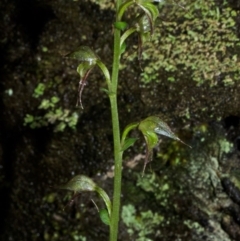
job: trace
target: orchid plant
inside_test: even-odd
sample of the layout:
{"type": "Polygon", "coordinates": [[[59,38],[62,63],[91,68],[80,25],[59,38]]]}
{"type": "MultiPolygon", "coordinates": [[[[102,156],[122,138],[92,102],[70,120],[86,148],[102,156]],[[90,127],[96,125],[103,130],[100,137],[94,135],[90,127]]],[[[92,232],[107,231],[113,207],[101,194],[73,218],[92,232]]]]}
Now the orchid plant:
{"type": "Polygon", "coordinates": [[[83,104],[81,98],[88,77],[94,67],[99,67],[105,77],[106,85],[105,91],[109,97],[111,109],[112,126],[114,149],[114,180],[113,197],[112,201],[104,190],[97,185],[93,180],[83,175],[78,175],[73,178],[66,184],[59,186],[59,188],[73,191],[74,195],[72,200],[83,191],[97,192],[104,201],[106,208],[99,211],[102,222],[109,226],[110,233],[109,238],[110,241],[117,241],[120,206],[121,187],[122,179],[122,164],[124,151],[134,144],[137,138],[129,137],[131,130],[136,129],[142,133],[146,143],[146,157],[144,163],[143,174],[147,164],[151,160],[153,148],[158,145],[158,134],[167,136],[175,140],[185,143],[178,138],[171,130],[169,126],[158,116],[151,116],[137,122],[129,124],[120,135],[117,98],[119,69],[121,57],[126,48],[126,41],[132,34],[136,33],[139,38],[138,55],[139,63],[141,59],[142,49],[144,42],[150,40],[154,32],[154,24],[159,14],[157,6],[150,0],[116,0],[116,20],[114,24],[114,32],[113,61],[111,73],[107,67],[89,46],[81,46],[74,51],[66,55],[66,57],[73,58],[81,62],[76,69],[80,76],[77,105],[83,109],[83,104]],[[128,28],[128,24],[123,19],[125,12],[130,8],[136,8],[140,11],[136,18],[135,25],[128,28]]]}

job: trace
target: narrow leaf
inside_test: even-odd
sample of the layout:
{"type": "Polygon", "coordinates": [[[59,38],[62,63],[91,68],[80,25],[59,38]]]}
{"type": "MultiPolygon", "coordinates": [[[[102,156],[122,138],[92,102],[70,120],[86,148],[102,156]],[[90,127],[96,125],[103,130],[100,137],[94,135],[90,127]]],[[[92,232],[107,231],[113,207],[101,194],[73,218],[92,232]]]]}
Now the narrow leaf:
{"type": "Polygon", "coordinates": [[[109,217],[111,217],[111,211],[112,207],[111,206],[111,202],[109,197],[105,191],[101,188],[98,186],[96,188],[96,192],[101,196],[106,206],[108,211],[109,217]]]}
{"type": "Polygon", "coordinates": [[[101,209],[99,212],[100,218],[103,223],[109,226],[110,224],[110,220],[108,212],[106,209],[101,209]]]}
{"type": "Polygon", "coordinates": [[[120,51],[122,55],[125,51],[126,49],[126,45],[125,41],[122,45],[121,43],[121,48],[120,51]]]}
{"type": "Polygon", "coordinates": [[[114,25],[114,27],[122,31],[126,29],[127,27],[127,23],[126,22],[118,21],[120,22],[115,22],[114,25]]]}
{"type": "MultiPolygon", "coordinates": [[[[129,29],[125,31],[121,37],[120,41],[120,45],[122,48],[122,46],[125,42],[126,39],[133,33],[137,31],[137,28],[136,27],[133,27],[129,28],[129,29]]],[[[121,50],[122,52],[122,49],[121,50]]]]}
{"type": "Polygon", "coordinates": [[[110,74],[108,69],[104,63],[100,60],[98,59],[96,62],[96,63],[98,66],[102,71],[102,73],[103,73],[108,84],[110,84],[110,74]]]}
{"type": "Polygon", "coordinates": [[[104,92],[108,95],[109,95],[109,90],[105,88],[100,88],[100,90],[104,92]]]}
{"type": "Polygon", "coordinates": [[[125,139],[125,141],[123,145],[121,150],[124,151],[130,147],[130,146],[134,145],[135,141],[136,143],[137,138],[129,138],[125,139]]]}
{"type": "Polygon", "coordinates": [[[126,126],[124,130],[122,135],[121,142],[122,146],[124,146],[125,140],[129,132],[137,127],[139,124],[138,122],[133,122],[135,123],[132,123],[126,126]]]}
{"type": "Polygon", "coordinates": [[[120,5],[117,15],[117,19],[120,20],[121,20],[122,17],[124,13],[127,9],[127,8],[135,3],[135,0],[128,0],[124,2],[124,3],[120,5]]]}

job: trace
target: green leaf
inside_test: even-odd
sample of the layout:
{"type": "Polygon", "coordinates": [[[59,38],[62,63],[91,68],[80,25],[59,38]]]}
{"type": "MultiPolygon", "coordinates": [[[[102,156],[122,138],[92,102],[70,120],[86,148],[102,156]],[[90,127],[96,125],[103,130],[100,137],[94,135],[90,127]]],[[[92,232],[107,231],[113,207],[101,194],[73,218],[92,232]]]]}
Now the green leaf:
{"type": "Polygon", "coordinates": [[[135,3],[135,1],[133,0],[128,0],[126,1],[122,4],[120,5],[117,15],[117,19],[120,20],[121,20],[121,19],[123,15],[127,9],[129,7],[135,3]]]}
{"type": "Polygon", "coordinates": [[[45,88],[46,87],[45,84],[41,83],[37,84],[39,85],[34,89],[33,97],[37,98],[44,94],[45,88]]]}
{"type": "Polygon", "coordinates": [[[105,88],[100,88],[100,90],[104,92],[108,95],[109,95],[109,90],[105,88]]]}
{"type": "Polygon", "coordinates": [[[171,76],[167,78],[168,81],[173,82],[175,81],[175,78],[172,76],[171,76]]]}
{"type": "Polygon", "coordinates": [[[159,12],[157,7],[153,4],[149,2],[145,2],[147,3],[143,3],[142,5],[145,9],[149,10],[148,11],[151,15],[153,23],[154,23],[158,16],[159,16],[159,12]]]}
{"type": "Polygon", "coordinates": [[[138,122],[133,122],[135,123],[132,123],[126,126],[123,132],[121,141],[122,147],[124,146],[125,142],[125,140],[129,132],[137,127],[139,124],[138,122]]]}
{"type": "Polygon", "coordinates": [[[122,31],[126,29],[127,27],[127,23],[126,22],[118,21],[120,22],[115,22],[114,25],[114,27],[122,31]]]}
{"type": "Polygon", "coordinates": [[[107,209],[101,209],[99,212],[100,218],[103,223],[109,226],[110,224],[110,220],[109,215],[107,209]]]}
{"type": "Polygon", "coordinates": [[[122,45],[121,43],[121,48],[120,51],[122,55],[125,51],[126,49],[126,45],[125,41],[122,45]]]}
{"type": "Polygon", "coordinates": [[[52,97],[51,98],[51,102],[55,104],[58,102],[59,102],[60,99],[58,97],[54,96],[52,97]]]}
{"type": "Polygon", "coordinates": [[[48,109],[48,108],[53,106],[52,102],[51,104],[49,100],[45,99],[43,99],[39,107],[37,108],[40,109],[48,109]]]}
{"type": "Polygon", "coordinates": [[[75,129],[78,121],[79,116],[77,112],[73,112],[71,116],[69,117],[68,126],[73,129],[75,129]]]}
{"type": "Polygon", "coordinates": [[[29,124],[27,123],[32,123],[34,120],[34,116],[32,115],[27,114],[24,119],[24,125],[29,124]]]}
{"type": "Polygon", "coordinates": [[[102,71],[102,73],[103,73],[108,84],[110,84],[110,79],[111,79],[109,71],[105,64],[103,62],[99,60],[97,60],[96,63],[102,71]]]}
{"type": "Polygon", "coordinates": [[[124,32],[125,33],[121,36],[120,43],[121,48],[121,52],[122,54],[124,49],[125,51],[125,47],[122,47],[122,46],[125,42],[125,40],[133,33],[137,31],[137,28],[136,27],[132,27],[130,28],[124,32]]]}
{"type": "Polygon", "coordinates": [[[111,202],[109,197],[105,191],[101,188],[98,186],[96,188],[96,192],[98,192],[98,193],[102,198],[106,206],[108,211],[109,217],[111,217],[111,208],[112,210],[111,206],[111,202]]]}
{"type": "Polygon", "coordinates": [[[64,131],[65,127],[66,127],[66,123],[65,122],[61,122],[54,128],[54,132],[60,132],[64,131]]]}
{"type": "Polygon", "coordinates": [[[123,145],[121,150],[124,151],[130,147],[130,146],[134,145],[135,141],[136,143],[137,138],[129,138],[125,139],[125,141],[123,145]]]}

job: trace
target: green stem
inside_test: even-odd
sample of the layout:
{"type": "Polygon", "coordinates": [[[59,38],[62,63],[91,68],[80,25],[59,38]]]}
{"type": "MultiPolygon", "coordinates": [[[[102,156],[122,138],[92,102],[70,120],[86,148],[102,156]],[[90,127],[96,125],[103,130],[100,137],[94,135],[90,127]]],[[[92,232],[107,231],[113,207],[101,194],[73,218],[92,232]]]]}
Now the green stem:
{"type": "MultiPolygon", "coordinates": [[[[117,97],[118,77],[120,61],[120,54],[121,56],[120,47],[120,30],[115,28],[114,31],[114,50],[113,59],[112,80],[111,87],[109,96],[111,105],[112,123],[113,132],[114,150],[114,189],[113,194],[112,211],[110,225],[110,241],[117,241],[120,206],[121,189],[122,173],[122,156],[120,136],[120,132],[118,112],[117,97]]],[[[116,11],[118,12],[119,7],[121,4],[121,0],[116,0],[116,11]]],[[[115,20],[118,21],[118,18],[115,20]]]]}
{"type": "Polygon", "coordinates": [[[122,155],[120,138],[119,123],[118,117],[117,102],[117,98],[115,94],[110,97],[112,116],[113,133],[114,145],[114,189],[113,193],[112,210],[110,229],[110,241],[117,241],[118,229],[119,216],[120,206],[121,188],[122,174],[122,155]]]}

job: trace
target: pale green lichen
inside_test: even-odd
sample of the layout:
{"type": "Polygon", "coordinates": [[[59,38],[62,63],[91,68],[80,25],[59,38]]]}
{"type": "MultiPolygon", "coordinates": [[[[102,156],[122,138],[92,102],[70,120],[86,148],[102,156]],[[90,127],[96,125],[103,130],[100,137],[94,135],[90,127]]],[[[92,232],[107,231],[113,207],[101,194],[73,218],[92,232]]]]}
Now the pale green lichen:
{"type": "Polygon", "coordinates": [[[140,212],[138,215],[134,206],[130,204],[123,206],[121,216],[124,223],[127,227],[127,232],[129,233],[130,237],[133,236],[134,238],[134,234],[137,234],[137,238],[134,240],[139,241],[152,241],[154,240],[148,236],[153,234],[155,228],[159,226],[159,224],[163,222],[164,218],[163,216],[156,213],[153,213],[151,210],[145,211],[140,212]]]}

